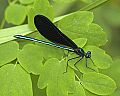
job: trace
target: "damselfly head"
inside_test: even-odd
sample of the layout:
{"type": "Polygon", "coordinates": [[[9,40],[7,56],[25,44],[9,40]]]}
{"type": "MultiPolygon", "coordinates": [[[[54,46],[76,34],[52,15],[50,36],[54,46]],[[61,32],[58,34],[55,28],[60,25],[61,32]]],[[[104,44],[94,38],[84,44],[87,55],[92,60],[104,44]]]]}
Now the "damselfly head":
{"type": "Polygon", "coordinates": [[[90,58],[91,56],[91,51],[88,51],[85,55],[86,58],[90,58]]]}

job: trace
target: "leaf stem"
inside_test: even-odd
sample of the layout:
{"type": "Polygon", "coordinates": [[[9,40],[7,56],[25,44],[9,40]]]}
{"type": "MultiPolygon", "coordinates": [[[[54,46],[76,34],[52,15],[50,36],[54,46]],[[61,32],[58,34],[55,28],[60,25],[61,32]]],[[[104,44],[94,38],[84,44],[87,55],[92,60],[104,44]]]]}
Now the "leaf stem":
{"type": "Polygon", "coordinates": [[[4,26],[5,24],[5,18],[3,17],[0,27],[1,30],[4,26]]]}
{"type": "Polygon", "coordinates": [[[13,4],[17,2],[19,0],[12,0],[14,1],[8,0],[9,5],[10,4],[13,3],[13,4]]]}
{"type": "Polygon", "coordinates": [[[80,81],[81,81],[80,78],[76,75],[78,74],[75,74],[76,78],[80,81]]]}
{"type": "Polygon", "coordinates": [[[96,1],[91,3],[84,7],[79,10],[82,11],[87,11],[91,10],[95,8],[108,1],[110,0],[98,0],[96,1]]]}

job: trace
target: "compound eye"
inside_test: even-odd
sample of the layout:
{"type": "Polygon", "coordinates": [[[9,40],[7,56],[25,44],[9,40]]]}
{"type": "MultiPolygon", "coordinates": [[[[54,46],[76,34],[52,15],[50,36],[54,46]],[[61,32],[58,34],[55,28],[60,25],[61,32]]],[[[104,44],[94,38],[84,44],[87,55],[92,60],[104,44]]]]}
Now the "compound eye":
{"type": "Polygon", "coordinates": [[[86,53],[91,55],[91,51],[89,51],[86,53]]]}
{"type": "Polygon", "coordinates": [[[89,50],[86,54],[86,58],[90,58],[91,56],[91,52],[89,50]]]}

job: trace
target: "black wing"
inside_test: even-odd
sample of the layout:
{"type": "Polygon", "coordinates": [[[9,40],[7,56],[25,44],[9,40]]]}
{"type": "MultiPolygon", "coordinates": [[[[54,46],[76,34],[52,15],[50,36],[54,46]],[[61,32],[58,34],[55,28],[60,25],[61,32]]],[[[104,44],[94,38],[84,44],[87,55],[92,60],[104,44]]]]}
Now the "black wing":
{"type": "Polygon", "coordinates": [[[55,43],[63,45],[70,47],[74,49],[77,49],[78,47],[75,43],[64,34],[51,22],[48,18],[42,15],[36,15],[34,18],[34,23],[37,29],[40,33],[40,34],[46,38],[47,39],[55,43]]]}

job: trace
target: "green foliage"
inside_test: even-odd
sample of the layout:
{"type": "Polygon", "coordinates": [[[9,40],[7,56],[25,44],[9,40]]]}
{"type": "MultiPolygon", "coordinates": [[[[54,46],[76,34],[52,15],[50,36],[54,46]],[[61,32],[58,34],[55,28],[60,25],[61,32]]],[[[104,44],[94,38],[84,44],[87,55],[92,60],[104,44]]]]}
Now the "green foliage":
{"type": "Polygon", "coordinates": [[[109,55],[105,53],[105,51],[97,47],[93,46],[86,46],[85,50],[90,50],[92,53],[92,57],[91,58],[96,66],[101,69],[106,69],[110,67],[110,65],[114,64],[113,63],[112,59],[109,55]]]}
{"type": "Polygon", "coordinates": [[[19,47],[17,42],[12,41],[1,45],[0,46],[0,66],[1,66],[14,60],[14,58],[15,60],[19,51],[19,47]]]}
{"type": "Polygon", "coordinates": [[[74,74],[73,70],[70,70],[65,74],[62,73],[65,72],[66,66],[66,62],[62,61],[60,63],[57,59],[53,58],[54,59],[49,59],[45,64],[45,65],[42,69],[41,73],[39,74],[41,74],[38,81],[38,86],[39,88],[43,88],[47,87],[46,92],[47,90],[47,95],[50,96],[67,96],[68,93],[71,93],[71,96],[85,96],[85,93],[83,87],[78,83],[80,82],[75,81],[74,74]]]}
{"type": "Polygon", "coordinates": [[[115,59],[114,62],[113,66],[112,64],[110,68],[105,70],[101,70],[101,73],[105,74],[109,76],[115,80],[117,86],[117,90],[115,90],[115,92],[111,95],[109,96],[119,96],[120,92],[120,81],[119,83],[120,79],[119,77],[120,75],[120,69],[119,71],[120,65],[120,59],[115,59]]]}
{"type": "Polygon", "coordinates": [[[37,74],[39,74],[41,69],[43,58],[42,59],[42,54],[40,54],[41,52],[40,53],[40,48],[36,46],[31,44],[27,44],[27,45],[23,47],[23,49],[19,52],[18,56],[18,60],[23,68],[30,73],[37,74]]]}
{"type": "MultiPolygon", "coordinates": [[[[105,69],[109,68],[111,64],[113,64],[112,58],[107,54],[106,55],[105,51],[97,47],[93,46],[85,46],[84,49],[87,53],[88,50],[92,52],[92,58],[91,56],[92,62],[89,58],[88,61],[88,66],[93,69],[97,71],[98,71],[98,67],[100,69],[105,69]]],[[[81,63],[80,61],[77,65],[77,68],[81,71],[79,72],[85,73],[89,72],[93,72],[94,71],[88,68],[86,68],[86,63],[85,65],[86,60],[84,58],[82,61],[81,59],[81,63]]],[[[74,65],[73,64],[78,60],[73,60],[75,61],[71,61],[70,64],[71,67],[74,68],[74,65]]],[[[72,58],[71,56],[70,58],[72,58]]]]}
{"type": "Polygon", "coordinates": [[[48,0],[35,0],[35,2],[33,6],[33,8],[32,6],[28,12],[28,22],[29,26],[33,29],[36,29],[34,25],[34,21],[32,20],[34,20],[34,16],[38,14],[41,14],[46,16],[51,20],[53,20],[54,16],[54,12],[52,7],[49,3],[48,0]],[[31,15],[31,13],[32,13],[32,14],[31,15]]]}
{"type": "MultiPolygon", "coordinates": [[[[0,92],[0,96],[9,96],[7,95],[16,96],[34,96],[40,96],[42,93],[42,96],[81,96],[92,96],[107,95],[111,95],[115,91],[116,87],[115,81],[111,78],[103,74],[106,74],[99,69],[106,69],[110,67],[113,63],[112,59],[104,50],[98,47],[105,45],[107,40],[107,35],[99,25],[93,23],[94,16],[92,12],[86,11],[79,11],[59,17],[54,18],[54,13],[53,8],[47,0],[35,0],[32,5],[33,0],[27,1],[29,0],[19,0],[19,4],[16,3],[10,4],[6,10],[6,14],[5,16],[7,21],[14,24],[19,24],[23,23],[26,16],[26,11],[22,13],[18,14],[16,13],[17,17],[12,13],[16,12],[20,9],[23,10],[19,7],[17,10],[16,6],[20,6],[27,8],[28,16],[28,25],[23,25],[15,27],[0,30],[0,43],[5,43],[0,45],[0,63],[1,67],[0,72],[0,86],[1,84],[0,92]],[[51,46],[30,42],[33,44],[27,44],[23,45],[22,41],[24,42],[24,40],[18,40],[21,47],[20,46],[20,50],[17,42],[13,41],[6,43],[5,42],[15,39],[13,36],[16,34],[20,34],[24,35],[33,32],[32,30],[35,30],[35,27],[33,23],[33,19],[36,14],[41,14],[46,16],[52,21],[60,21],[56,23],[62,32],[74,41],[79,47],[83,48],[85,52],[90,51],[92,52],[92,58],[87,60],[88,64],[86,67],[86,60],[84,57],[75,67],[74,65],[76,61],[80,59],[73,60],[68,63],[67,72],[66,71],[67,60],[76,56],[76,54],[69,54],[68,59],[64,56],[67,52],[61,49],[55,48],[51,46]],[[38,79],[34,78],[35,75],[39,75],[38,79]],[[10,15],[7,18],[7,14],[11,14],[12,17],[9,17],[10,15]],[[32,73],[31,77],[30,77],[29,73],[32,73]],[[26,4],[26,6],[20,4],[26,4]],[[3,91],[7,89],[9,91],[3,91]],[[32,82],[31,80],[32,77],[32,82]],[[46,94],[45,92],[46,89],[46,94]]],[[[102,3],[96,3],[95,5],[93,1],[92,6],[87,9],[87,7],[85,8],[86,10],[92,9],[97,5],[102,3]]],[[[101,2],[105,1],[107,0],[103,0],[101,2]]],[[[44,38],[39,36],[40,38],[44,38]]]]}
{"type": "Polygon", "coordinates": [[[0,79],[1,77],[0,82],[0,86],[1,84],[0,89],[0,95],[3,96],[34,96],[31,94],[33,94],[32,90],[32,86],[31,82],[30,75],[24,70],[23,69],[20,65],[16,64],[8,64],[6,65],[2,67],[1,66],[0,73],[0,79]]]}
{"type": "Polygon", "coordinates": [[[81,47],[85,46],[86,42],[87,44],[87,39],[85,38],[78,38],[73,40],[75,43],[76,44],[81,47]]]}
{"type": "Polygon", "coordinates": [[[8,23],[13,23],[11,24],[19,25],[23,23],[26,17],[26,10],[24,6],[16,4],[10,4],[7,8],[5,14],[5,18],[8,23]]]}
{"type": "Polygon", "coordinates": [[[13,28],[8,28],[0,30],[0,44],[7,42],[16,38],[12,37],[16,34],[22,34],[23,35],[31,33],[33,31],[27,26],[29,25],[20,25],[22,26],[11,27],[13,28]]]}
{"type": "Polygon", "coordinates": [[[73,39],[79,38],[79,37],[83,38],[87,38],[88,42],[86,42],[90,45],[93,45],[100,46],[105,44],[107,40],[105,32],[104,33],[102,29],[99,25],[95,24],[92,23],[93,19],[93,13],[91,12],[83,11],[79,11],[75,13],[68,16],[67,16],[61,20],[60,21],[58,26],[59,26],[62,31],[63,32],[73,39]]]}
{"type": "Polygon", "coordinates": [[[105,75],[98,73],[92,72],[90,73],[84,74],[83,77],[82,83],[85,88],[91,92],[99,95],[109,95],[115,91],[116,87],[116,85],[114,81],[109,77],[105,75]]]}

